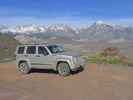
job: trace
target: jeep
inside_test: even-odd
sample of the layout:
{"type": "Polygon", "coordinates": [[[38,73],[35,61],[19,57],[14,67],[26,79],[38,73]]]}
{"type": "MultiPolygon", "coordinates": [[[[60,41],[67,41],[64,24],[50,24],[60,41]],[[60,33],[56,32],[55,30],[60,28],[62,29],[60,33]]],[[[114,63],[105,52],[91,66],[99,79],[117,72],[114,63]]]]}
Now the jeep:
{"type": "Polygon", "coordinates": [[[82,67],[83,69],[84,64],[85,64],[83,59],[79,57],[81,56],[80,55],[70,52],[66,52],[63,48],[63,47],[59,45],[55,45],[33,44],[26,44],[24,45],[18,45],[16,48],[16,53],[15,51],[16,56],[16,60],[18,69],[19,71],[25,74],[27,74],[29,73],[31,69],[51,69],[56,71],[62,76],[66,76],[70,75],[72,71],[76,71],[82,67]]]}

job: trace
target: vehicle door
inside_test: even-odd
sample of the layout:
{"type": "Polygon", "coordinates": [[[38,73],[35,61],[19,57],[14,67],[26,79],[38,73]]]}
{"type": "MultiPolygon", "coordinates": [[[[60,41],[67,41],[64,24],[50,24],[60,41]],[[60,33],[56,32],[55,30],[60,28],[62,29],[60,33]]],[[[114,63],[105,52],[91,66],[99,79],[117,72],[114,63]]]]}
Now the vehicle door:
{"type": "Polygon", "coordinates": [[[36,54],[37,56],[37,50],[36,46],[27,46],[26,52],[24,56],[25,56],[25,58],[29,60],[32,66],[33,66],[37,63],[37,59],[36,54]]]}
{"type": "Polygon", "coordinates": [[[38,52],[36,53],[38,53],[36,57],[37,61],[37,66],[38,64],[40,68],[45,68],[48,69],[46,68],[51,69],[55,69],[53,68],[55,65],[55,57],[51,55],[50,55],[45,46],[38,46],[38,51],[37,49],[38,52]]]}

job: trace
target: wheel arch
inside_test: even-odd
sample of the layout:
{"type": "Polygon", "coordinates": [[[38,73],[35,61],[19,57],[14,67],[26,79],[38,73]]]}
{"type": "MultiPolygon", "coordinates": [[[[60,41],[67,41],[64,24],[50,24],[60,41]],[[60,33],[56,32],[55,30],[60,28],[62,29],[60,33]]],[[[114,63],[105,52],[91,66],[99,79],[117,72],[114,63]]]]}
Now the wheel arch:
{"type": "Polygon", "coordinates": [[[57,69],[59,64],[62,63],[67,63],[69,65],[70,69],[71,69],[70,65],[68,61],[61,60],[57,61],[56,68],[57,71],[57,69]]]}
{"type": "Polygon", "coordinates": [[[18,67],[20,64],[21,63],[26,62],[31,69],[31,65],[29,61],[30,60],[19,59],[21,60],[16,61],[18,62],[17,65],[18,67]]]}
{"type": "Polygon", "coordinates": [[[22,63],[26,62],[27,64],[27,61],[23,60],[22,60],[18,62],[18,66],[19,65],[22,63]]]}

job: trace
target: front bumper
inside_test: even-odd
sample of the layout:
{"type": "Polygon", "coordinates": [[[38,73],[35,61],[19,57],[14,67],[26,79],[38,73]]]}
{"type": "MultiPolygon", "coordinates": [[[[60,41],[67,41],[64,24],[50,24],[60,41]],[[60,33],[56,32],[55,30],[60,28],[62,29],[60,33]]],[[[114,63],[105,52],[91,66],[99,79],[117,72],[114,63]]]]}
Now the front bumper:
{"type": "Polygon", "coordinates": [[[76,71],[84,69],[84,67],[82,66],[78,66],[80,67],[76,67],[72,69],[70,70],[72,71],[76,71]]]}
{"type": "Polygon", "coordinates": [[[76,64],[74,64],[73,68],[70,69],[73,71],[77,71],[81,69],[85,69],[84,68],[86,64],[85,60],[81,59],[83,60],[80,59],[76,64]]]}

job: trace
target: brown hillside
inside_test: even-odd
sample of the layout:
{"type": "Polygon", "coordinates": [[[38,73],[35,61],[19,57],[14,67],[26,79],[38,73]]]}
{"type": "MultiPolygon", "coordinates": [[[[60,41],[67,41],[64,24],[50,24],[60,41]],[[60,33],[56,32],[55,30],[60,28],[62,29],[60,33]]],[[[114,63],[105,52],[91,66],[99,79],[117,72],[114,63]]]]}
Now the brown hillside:
{"type": "Polygon", "coordinates": [[[13,58],[14,56],[15,49],[17,44],[18,44],[18,41],[16,40],[12,37],[8,35],[4,34],[1,34],[0,32],[0,60],[9,59],[13,58]]]}

